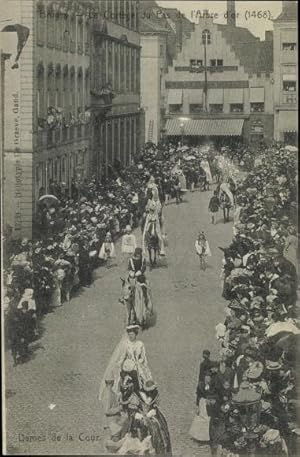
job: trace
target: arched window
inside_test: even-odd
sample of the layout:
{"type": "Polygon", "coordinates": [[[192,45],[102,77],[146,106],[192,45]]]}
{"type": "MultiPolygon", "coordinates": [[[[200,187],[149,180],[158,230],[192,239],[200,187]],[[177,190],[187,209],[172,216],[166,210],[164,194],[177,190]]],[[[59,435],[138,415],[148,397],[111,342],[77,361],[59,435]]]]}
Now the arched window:
{"type": "Polygon", "coordinates": [[[45,72],[44,65],[40,62],[37,68],[37,100],[36,104],[37,110],[37,117],[42,119],[45,115],[45,72]]]}
{"type": "Polygon", "coordinates": [[[124,47],[121,43],[120,45],[120,89],[121,93],[124,93],[125,91],[125,51],[124,47]]]}
{"type": "Polygon", "coordinates": [[[55,107],[58,108],[58,107],[61,108],[62,106],[62,90],[61,65],[59,64],[57,64],[55,71],[55,107]]]}
{"type": "Polygon", "coordinates": [[[54,107],[55,103],[54,83],[54,68],[52,63],[51,62],[48,66],[47,71],[47,108],[52,107],[50,106],[54,107]]]}
{"type": "Polygon", "coordinates": [[[54,47],[55,37],[55,18],[53,6],[54,5],[50,4],[47,9],[47,46],[50,47],[54,47]]]}
{"type": "Polygon", "coordinates": [[[131,62],[131,51],[129,47],[126,47],[126,90],[129,91],[130,91],[131,83],[130,84],[131,76],[131,70],[130,66],[131,62]]]}
{"type": "Polygon", "coordinates": [[[78,114],[82,112],[83,110],[83,72],[81,67],[79,67],[77,75],[77,110],[78,114]]]}
{"type": "Polygon", "coordinates": [[[136,55],[136,92],[139,93],[140,93],[140,59],[139,50],[137,50],[136,55]]]}
{"type": "Polygon", "coordinates": [[[44,4],[40,1],[37,5],[37,44],[40,45],[44,45],[45,41],[46,15],[46,10],[44,4]]]}
{"type": "Polygon", "coordinates": [[[209,30],[207,29],[205,29],[202,33],[202,44],[206,44],[207,45],[211,44],[211,35],[209,30]]]}
{"type": "Polygon", "coordinates": [[[66,64],[63,69],[63,88],[62,103],[63,109],[65,114],[69,112],[70,109],[69,104],[69,78],[68,67],[66,64]]]}

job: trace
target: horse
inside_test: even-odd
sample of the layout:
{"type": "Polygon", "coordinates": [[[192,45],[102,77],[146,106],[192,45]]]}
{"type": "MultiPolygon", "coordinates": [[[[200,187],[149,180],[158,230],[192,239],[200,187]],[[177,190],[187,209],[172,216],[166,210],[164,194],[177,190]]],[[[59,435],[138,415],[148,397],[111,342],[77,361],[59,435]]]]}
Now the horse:
{"type": "Polygon", "coordinates": [[[148,288],[148,284],[143,285],[136,280],[137,279],[132,280],[128,279],[120,278],[122,283],[123,297],[119,300],[122,304],[126,305],[127,311],[127,325],[138,324],[144,329],[148,328],[154,325],[156,318],[153,309],[151,297],[148,288]],[[145,292],[145,286],[147,289],[145,292]]]}
{"type": "Polygon", "coordinates": [[[146,243],[149,255],[150,266],[153,267],[157,266],[157,255],[160,249],[159,238],[157,231],[157,226],[156,228],[157,221],[152,221],[150,220],[147,227],[145,234],[145,243],[146,243]],[[152,254],[153,252],[153,256],[152,258],[152,254]]]}

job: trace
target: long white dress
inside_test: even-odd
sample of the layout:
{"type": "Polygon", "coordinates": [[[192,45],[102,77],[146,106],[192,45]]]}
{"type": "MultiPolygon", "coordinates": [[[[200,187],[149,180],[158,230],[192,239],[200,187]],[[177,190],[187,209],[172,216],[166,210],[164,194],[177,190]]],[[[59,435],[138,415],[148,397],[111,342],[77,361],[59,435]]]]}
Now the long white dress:
{"type": "Polygon", "coordinates": [[[145,347],[142,341],[138,340],[131,342],[128,338],[127,334],[124,334],[112,355],[101,382],[99,392],[98,399],[102,402],[104,398],[107,387],[104,381],[110,379],[114,380],[113,390],[117,395],[119,392],[120,372],[123,364],[126,359],[133,361],[140,381],[145,382],[148,380],[152,380],[151,372],[148,366],[148,360],[147,362],[145,347]]]}

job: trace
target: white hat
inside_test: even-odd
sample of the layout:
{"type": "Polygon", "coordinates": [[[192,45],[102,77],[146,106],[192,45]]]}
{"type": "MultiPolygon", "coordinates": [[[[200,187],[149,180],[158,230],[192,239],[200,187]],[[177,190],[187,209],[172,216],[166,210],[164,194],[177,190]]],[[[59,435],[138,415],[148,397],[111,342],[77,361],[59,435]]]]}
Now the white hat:
{"type": "Polygon", "coordinates": [[[130,225],[126,225],[125,229],[126,233],[127,231],[131,232],[132,230],[130,225]]]}

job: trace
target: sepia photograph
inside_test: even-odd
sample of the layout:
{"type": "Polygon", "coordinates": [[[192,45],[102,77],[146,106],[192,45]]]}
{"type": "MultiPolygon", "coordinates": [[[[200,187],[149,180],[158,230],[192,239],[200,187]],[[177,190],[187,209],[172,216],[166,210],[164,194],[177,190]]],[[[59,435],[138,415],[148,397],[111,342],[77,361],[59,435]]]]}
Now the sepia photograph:
{"type": "Polygon", "coordinates": [[[275,0],[0,0],[1,110],[1,283],[2,455],[47,455],[163,455],[178,457],[296,457],[300,455],[300,305],[298,221],[298,0],[275,0]]]}

